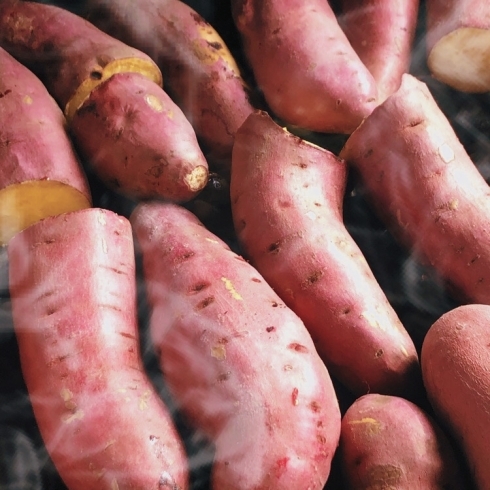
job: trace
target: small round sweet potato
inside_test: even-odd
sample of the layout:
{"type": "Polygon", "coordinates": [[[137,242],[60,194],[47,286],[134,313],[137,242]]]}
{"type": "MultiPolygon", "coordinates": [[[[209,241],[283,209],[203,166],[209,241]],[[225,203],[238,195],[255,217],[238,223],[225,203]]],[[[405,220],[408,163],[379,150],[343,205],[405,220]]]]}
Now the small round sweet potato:
{"type": "Polygon", "coordinates": [[[490,489],[490,467],[487,462],[490,448],[490,305],[464,305],[445,313],[430,328],[422,344],[421,361],[423,378],[429,399],[438,417],[450,431],[466,456],[467,461],[478,489],[490,489]]]}
{"type": "Polygon", "coordinates": [[[372,394],[367,394],[356,400],[348,409],[343,417],[339,452],[346,486],[350,490],[366,490],[395,488],[399,490],[460,490],[469,487],[464,480],[463,472],[450,441],[432,417],[416,405],[400,397],[372,394]]]}

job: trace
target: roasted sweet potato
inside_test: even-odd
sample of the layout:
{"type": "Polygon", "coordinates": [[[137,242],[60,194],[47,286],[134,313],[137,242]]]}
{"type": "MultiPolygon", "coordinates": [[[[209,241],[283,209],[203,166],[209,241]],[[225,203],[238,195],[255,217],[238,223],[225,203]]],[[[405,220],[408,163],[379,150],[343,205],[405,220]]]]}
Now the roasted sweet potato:
{"type": "Polygon", "coordinates": [[[421,359],[423,378],[429,399],[438,417],[450,431],[464,453],[478,489],[490,489],[490,468],[488,464],[488,456],[490,452],[490,328],[490,305],[464,305],[445,313],[430,327],[422,346],[421,359]]]}
{"type": "Polygon", "coordinates": [[[212,159],[226,160],[229,169],[234,133],[253,109],[249,101],[247,89],[234,58],[217,31],[189,6],[178,0],[141,0],[136,3],[129,0],[89,0],[87,17],[102,30],[150,55],[162,70],[165,80],[165,88],[181,108],[193,126],[212,159]]]}
{"type": "Polygon", "coordinates": [[[130,197],[143,198],[157,197],[178,201],[185,201],[196,195],[207,183],[208,166],[197,142],[194,131],[182,115],[180,110],[157,84],[161,83],[161,73],[157,66],[146,54],[111,37],[80,17],[68,11],[52,5],[14,0],[0,1],[0,44],[19,60],[38,74],[66,114],[77,148],[90,164],[94,158],[94,168],[107,185],[130,197]],[[94,122],[93,117],[88,117],[87,105],[101,111],[104,121],[94,122]],[[170,129],[173,134],[156,138],[146,138],[145,148],[140,148],[141,140],[140,135],[144,133],[165,135],[170,129]],[[161,138],[167,143],[172,138],[185,140],[187,145],[162,145],[161,138]],[[136,154],[144,158],[129,166],[127,156],[136,154]],[[142,87],[141,77],[128,75],[140,75],[148,79],[147,85],[142,87]],[[110,94],[109,101],[100,101],[101,94],[110,94]],[[175,120],[181,122],[179,126],[168,119],[177,114],[175,120]],[[144,90],[139,98],[134,95],[137,90],[144,90]],[[141,126],[134,128],[133,117],[141,126]],[[113,78],[114,74],[126,74],[127,76],[113,78]],[[103,83],[105,89],[94,92],[103,83]],[[84,106],[84,115],[77,114],[84,106]],[[126,101],[123,97],[129,94],[133,94],[126,101]],[[166,110],[159,110],[159,105],[164,105],[166,110]],[[106,133],[99,134],[102,125],[106,133]],[[169,193],[170,182],[175,185],[169,193]],[[140,178],[133,178],[137,172],[140,178]],[[148,98],[156,104],[148,103],[148,98]],[[193,147],[189,154],[190,143],[193,147]]]}
{"type": "Polygon", "coordinates": [[[272,111],[288,124],[319,132],[351,133],[377,104],[377,90],[373,78],[351,46],[340,27],[333,11],[326,0],[269,0],[231,0],[235,22],[243,40],[243,46],[259,87],[272,111]]]}
{"type": "Polygon", "coordinates": [[[343,417],[340,444],[340,456],[346,488],[350,490],[394,489],[401,490],[462,490],[470,486],[465,480],[462,466],[458,461],[456,453],[449,439],[433,418],[415,404],[399,397],[374,394],[367,394],[356,400],[348,409],[343,417]]]}
{"type": "Polygon", "coordinates": [[[303,323],[281,300],[255,269],[205,228],[192,213],[176,205],[159,203],[139,204],[131,216],[131,221],[141,252],[151,314],[150,325],[152,340],[159,354],[164,376],[175,399],[192,423],[206,433],[216,447],[212,478],[212,488],[229,490],[322,489],[327,479],[340,431],[340,411],[330,377],[315,348],[303,323]]]}
{"type": "Polygon", "coordinates": [[[350,43],[364,64],[369,70],[375,79],[378,90],[378,102],[382,102],[399,88],[402,75],[410,70],[412,48],[418,16],[419,0],[342,0],[342,13],[339,22],[350,43]]]}
{"type": "Polygon", "coordinates": [[[430,264],[447,281],[458,300],[490,304],[490,194],[488,185],[467,154],[446,117],[437,105],[425,84],[405,74],[400,89],[373,112],[349,138],[340,155],[359,172],[369,198],[387,225],[402,243],[414,253],[417,258],[430,264]]]}
{"type": "Polygon", "coordinates": [[[60,475],[70,490],[110,490],[187,489],[187,461],[181,442],[169,414],[144,372],[139,350],[136,308],[136,288],[133,241],[129,222],[111,212],[93,208],[48,218],[35,224],[13,237],[8,246],[10,265],[10,287],[14,327],[19,346],[22,371],[38,425],[47,449],[60,475]]]}
{"type": "Polygon", "coordinates": [[[92,204],[86,178],[65,129],[66,122],[62,112],[41,82],[35,75],[0,48],[0,244],[5,245],[14,234],[44,217],[88,207],[92,204]]]}
{"type": "Polygon", "coordinates": [[[490,90],[490,75],[488,69],[490,58],[490,3],[485,0],[426,0],[427,21],[426,44],[428,57],[427,62],[429,69],[434,77],[456,89],[467,92],[486,92],[490,90]]]}
{"type": "Polygon", "coordinates": [[[408,395],[420,383],[418,357],[413,343],[376,280],[359,248],[345,228],[342,217],[342,207],[346,181],[346,164],[328,151],[300,139],[280,127],[263,111],[250,115],[237,133],[233,153],[230,189],[233,219],[237,235],[245,255],[284,301],[304,322],[329,370],[357,395],[371,392],[408,395]]]}

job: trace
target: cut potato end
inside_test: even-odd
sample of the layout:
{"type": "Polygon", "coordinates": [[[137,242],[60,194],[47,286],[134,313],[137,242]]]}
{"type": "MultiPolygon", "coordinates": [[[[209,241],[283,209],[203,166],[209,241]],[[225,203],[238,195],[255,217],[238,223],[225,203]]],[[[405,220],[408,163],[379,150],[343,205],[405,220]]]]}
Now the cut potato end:
{"type": "Polygon", "coordinates": [[[490,30],[466,27],[455,30],[438,41],[431,51],[428,58],[428,66],[434,77],[452,87],[463,92],[480,93],[490,91],[490,30]]]}
{"type": "Polygon", "coordinates": [[[57,181],[44,180],[40,181],[29,181],[18,184],[14,184],[0,190],[0,244],[5,246],[14,235],[31,225],[47,217],[91,207],[91,203],[86,196],[76,189],[66,184],[57,181]]]}
{"type": "Polygon", "coordinates": [[[65,115],[68,122],[70,122],[77,111],[95,88],[100,84],[115,74],[120,73],[138,73],[142,75],[146,78],[161,86],[163,82],[161,72],[153,62],[137,58],[126,58],[112,61],[103,67],[99,66],[95,68],[87,79],[83,81],[74,94],[65,106],[65,115]]]}
{"type": "Polygon", "coordinates": [[[201,190],[206,186],[208,179],[208,169],[203,166],[198,166],[191,172],[185,176],[185,182],[189,189],[193,192],[197,192],[201,190]]]}

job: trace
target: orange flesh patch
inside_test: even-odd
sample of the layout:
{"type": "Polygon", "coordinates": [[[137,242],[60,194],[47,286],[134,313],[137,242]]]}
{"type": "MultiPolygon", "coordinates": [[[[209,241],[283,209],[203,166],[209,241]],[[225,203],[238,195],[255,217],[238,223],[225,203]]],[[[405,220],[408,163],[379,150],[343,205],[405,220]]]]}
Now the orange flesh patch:
{"type": "Polygon", "coordinates": [[[29,226],[47,217],[91,207],[91,204],[85,195],[69,185],[57,181],[44,180],[40,181],[30,181],[12,185],[0,190],[0,244],[5,245],[15,234],[29,226]]]}

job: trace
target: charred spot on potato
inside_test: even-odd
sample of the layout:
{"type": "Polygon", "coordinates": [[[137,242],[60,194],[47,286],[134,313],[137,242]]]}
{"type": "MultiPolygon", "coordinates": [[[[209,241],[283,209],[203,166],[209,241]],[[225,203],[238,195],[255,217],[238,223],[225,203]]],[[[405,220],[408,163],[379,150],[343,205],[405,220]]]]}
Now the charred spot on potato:
{"type": "Polygon", "coordinates": [[[288,345],[288,348],[297,352],[302,353],[308,353],[309,351],[307,347],[301,344],[297,343],[292,343],[288,345]]]}
{"type": "Polygon", "coordinates": [[[215,298],[212,296],[208,296],[210,297],[207,297],[197,304],[197,309],[200,310],[205,308],[211,304],[215,301],[215,298]]]}

